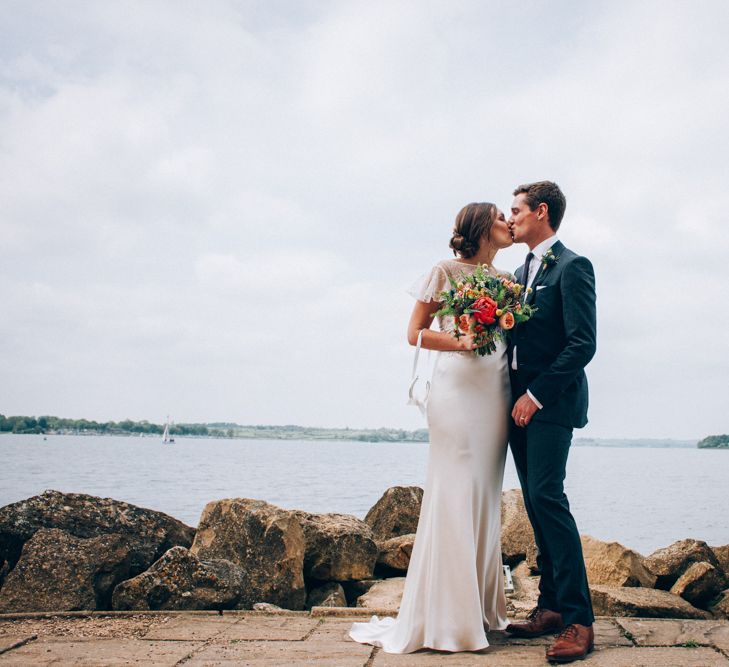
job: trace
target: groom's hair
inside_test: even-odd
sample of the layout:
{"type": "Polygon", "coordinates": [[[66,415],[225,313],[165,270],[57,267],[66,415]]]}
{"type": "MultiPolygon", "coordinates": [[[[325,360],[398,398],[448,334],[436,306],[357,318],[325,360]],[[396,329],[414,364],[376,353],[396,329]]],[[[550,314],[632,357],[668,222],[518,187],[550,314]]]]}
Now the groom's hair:
{"type": "Polygon", "coordinates": [[[566,199],[562,191],[556,183],[549,181],[540,181],[532,183],[520,185],[514,190],[513,195],[516,196],[522,193],[526,195],[525,200],[531,211],[536,209],[539,204],[543,203],[547,205],[549,225],[556,232],[560,226],[566,207],[566,199]]]}

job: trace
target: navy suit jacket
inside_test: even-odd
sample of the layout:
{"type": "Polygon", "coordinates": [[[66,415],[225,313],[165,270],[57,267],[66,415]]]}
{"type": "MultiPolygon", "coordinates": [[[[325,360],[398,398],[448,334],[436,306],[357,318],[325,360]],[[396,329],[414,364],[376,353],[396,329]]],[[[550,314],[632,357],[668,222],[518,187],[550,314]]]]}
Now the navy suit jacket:
{"type": "MultiPolygon", "coordinates": [[[[517,325],[512,333],[509,349],[509,363],[514,401],[528,389],[544,407],[534,414],[533,420],[555,423],[569,427],[581,428],[587,424],[588,386],[584,369],[596,352],[596,297],[594,271],[590,261],[567,248],[558,240],[551,248],[557,261],[549,267],[540,266],[532,285],[532,292],[527,295],[527,301],[538,309],[527,322],[517,325]],[[511,369],[514,345],[517,349],[518,372],[511,369]]],[[[515,274],[520,283],[523,279],[521,266],[515,274]]]]}

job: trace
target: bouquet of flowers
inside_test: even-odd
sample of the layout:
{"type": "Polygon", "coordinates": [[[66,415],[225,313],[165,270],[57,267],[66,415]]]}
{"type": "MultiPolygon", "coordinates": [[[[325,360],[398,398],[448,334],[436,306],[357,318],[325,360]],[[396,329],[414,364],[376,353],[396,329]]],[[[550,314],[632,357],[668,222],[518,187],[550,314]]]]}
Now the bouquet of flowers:
{"type": "Polygon", "coordinates": [[[523,286],[506,278],[489,274],[486,266],[478,265],[472,275],[462,274],[455,278],[450,278],[451,288],[441,293],[441,299],[444,305],[434,316],[450,315],[454,317],[456,324],[454,334],[458,339],[463,335],[472,334],[477,347],[473,351],[481,357],[495,352],[497,341],[506,340],[509,331],[518,323],[527,321],[536,309],[530,305],[522,302],[523,286]]]}

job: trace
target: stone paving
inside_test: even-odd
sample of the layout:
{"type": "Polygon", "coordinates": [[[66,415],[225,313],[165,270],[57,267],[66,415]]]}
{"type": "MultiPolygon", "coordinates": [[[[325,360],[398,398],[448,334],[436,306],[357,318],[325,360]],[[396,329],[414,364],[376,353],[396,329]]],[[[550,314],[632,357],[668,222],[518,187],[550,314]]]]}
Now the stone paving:
{"type": "MultiPolygon", "coordinates": [[[[512,639],[503,633],[489,633],[490,647],[481,652],[451,654],[433,651],[423,651],[406,655],[390,655],[378,649],[353,642],[346,636],[352,620],[366,620],[358,609],[319,609],[308,612],[284,612],[270,613],[240,612],[120,614],[84,613],[49,615],[0,615],[0,665],[109,666],[130,665],[210,667],[220,665],[262,667],[294,667],[298,665],[315,665],[325,667],[463,667],[526,667],[547,665],[544,648],[552,641],[550,637],[527,640],[512,639]]],[[[596,650],[580,665],[600,667],[729,667],[729,621],[672,620],[625,618],[601,618],[596,621],[596,650]]]]}

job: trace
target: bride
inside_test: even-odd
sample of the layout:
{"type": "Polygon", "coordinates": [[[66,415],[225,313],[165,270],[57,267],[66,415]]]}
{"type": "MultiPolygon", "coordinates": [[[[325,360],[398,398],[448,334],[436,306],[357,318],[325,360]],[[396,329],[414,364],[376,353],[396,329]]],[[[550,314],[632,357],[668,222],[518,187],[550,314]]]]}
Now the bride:
{"type": "Polygon", "coordinates": [[[505,343],[498,343],[495,352],[482,358],[472,352],[475,346],[471,336],[453,337],[455,323],[452,317],[439,318],[439,332],[429,329],[435,312],[440,309],[439,294],[450,287],[448,278],[472,273],[478,263],[484,265],[490,273],[499,274],[492,264],[496,251],[513,243],[503,212],[491,203],[471,203],[458,213],[450,245],[457,258],[440,261],[411,291],[416,300],[408,328],[408,342],[414,346],[422,330],[422,347],[438,351],[427,408],[430,441],[427,477],[417,531],[398,618],[374,618],[368,623],[354,623],[349,634],[354,641],[380,646],[389,653],[408,653],[424,648],[446,651],[476,651],[489,646],[485,632],[507,627],[500,539],[501,492],[507,445],[511,397],[505,343]]]}

